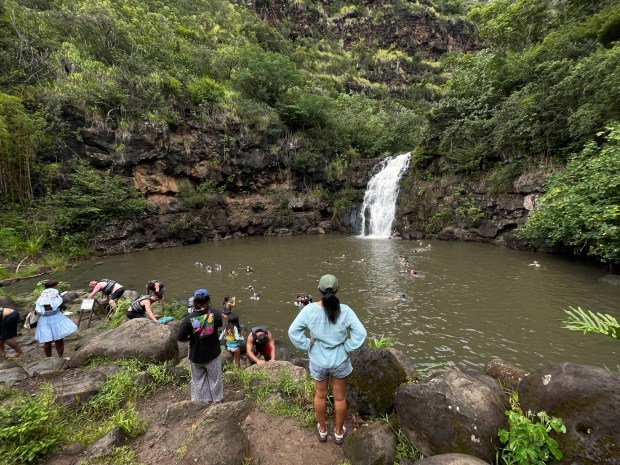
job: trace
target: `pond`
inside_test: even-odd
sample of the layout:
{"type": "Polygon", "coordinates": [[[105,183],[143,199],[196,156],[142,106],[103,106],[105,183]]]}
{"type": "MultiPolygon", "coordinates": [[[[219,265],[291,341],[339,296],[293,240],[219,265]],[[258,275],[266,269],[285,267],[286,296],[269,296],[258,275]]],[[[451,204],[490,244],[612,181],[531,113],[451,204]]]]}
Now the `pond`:
{"type": "MultiPolygon", "coordinates": [[[[528,253],[476,243],[369,239],[349,236],[327,235],[321,236],[265,237],[206,243],[170,249],[161,249],[95,259],[81,263],[76,268],[54,275],[54,279],[70,282],[72,289],[85,289],[91,279],[110,278],[142,293],[148,279],[159,279],[166,283],[166,298],[185,302],[196,288],[208,288],[218,309],[225,294],[236,295],[236,312],[246,327],[262,324],[270,326],[279,345],[292,348],[286,330],[298,311],[292,303],[297,293],[307,293],[318,299],[317,281],[323,273],[335,274],[340,282],[339,299],[354,309],[373,338],[384,336],[392,338],[396,348],[404,352],[420,367],[443,363],[453,367],[482,369],[491,358],[499,357],[528,371],[551,363],[568,362],[614,367],[619,363],[620,341],[599,335],[586,335],[564,329],[561,321],[567,317],[563,309],[580,306],[584,309],[609,313],[620,319],[620,289],[600,282],[599,278],[605,274],[606,268],[557,256],[528,253]],[[399,256],[406,256],[420,277],[404,277],[399,256]],[[250,300],[249,285],[260,292],[261,300],[250,300]],[[387,302],[399,292],[406,293],[406,301],[387,302]],[[222,272],[205,272],[206,264],[215,269],[216,262],[222,265],[222,272]],[[541,267],[528,266],[535,260],[539,260],[541,267]],[[248,264],[253,268],[252,274],[244,271],[248,264]],[[233,269],[239,276],[228,276],[233,269]]],[[[16,293],[32,291],[36,283],[32,280],[11,285],[7,290],[16,293]]]]}

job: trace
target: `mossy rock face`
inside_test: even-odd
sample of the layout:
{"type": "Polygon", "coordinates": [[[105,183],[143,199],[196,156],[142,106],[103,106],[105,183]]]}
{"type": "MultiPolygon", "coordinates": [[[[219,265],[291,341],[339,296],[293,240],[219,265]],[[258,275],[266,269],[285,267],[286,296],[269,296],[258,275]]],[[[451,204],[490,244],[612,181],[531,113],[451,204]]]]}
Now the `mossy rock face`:
{"type": "Polygon", "coordinates": [[[421,384],[407,384],[400,387],[396,393],[395,405],[402,432],[426,456],[450,453],[457,453],[475,456],[489,463],[495,458],[495,447],[499,446],[497,434],[498,430],[507,427],[504,404],[501,391],[491,387],[484,382],[458,370],[443,370],[435,373],[421,384]]]}
{"type": "Polygon", "coordinates": [[[386,349],[375,349],[363,348],[352,355],[351,360],[353,367],[353,373],[348,377],[346,398],[352,410],[357,411],[362,417],[381,416],[393,410],[395,393],[399,386],[406,381],[406,372],[391,352],[386,349]]]}
{"type": "Polygon", "coordinates": [[[577,463],[585,465],[606,464],[620,464],[620,391],[620,373],[614,372],[591,366],[564,363],[544,367],[528,375],[520,382],[518,390],[520,402],[524,411],[530,410],[536,412],[544,411],[548,414],[562,419],[566,425],[567,430],[566,434],[553,435],[564,455],[563,459],[553,463],[562,464],[570,464],[577,463]]]}

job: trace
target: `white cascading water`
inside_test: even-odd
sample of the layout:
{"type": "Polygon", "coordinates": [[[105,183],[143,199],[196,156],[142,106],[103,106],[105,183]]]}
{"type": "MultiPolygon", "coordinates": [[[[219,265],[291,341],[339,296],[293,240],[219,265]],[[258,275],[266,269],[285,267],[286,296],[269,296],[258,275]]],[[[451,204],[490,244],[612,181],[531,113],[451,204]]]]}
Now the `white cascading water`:
{"type": "Polygon", "coordinates": [[[391,230],[395,215],[397,198],[400,185],[400,179],[408,167],[411,152],[386,159],[382,163],[382,167],[378,173],[372,177],[368,184],[365,194],[361,211],[362,225],[361,235],[370,238],[386,238],[391,236],[391,230]]]}

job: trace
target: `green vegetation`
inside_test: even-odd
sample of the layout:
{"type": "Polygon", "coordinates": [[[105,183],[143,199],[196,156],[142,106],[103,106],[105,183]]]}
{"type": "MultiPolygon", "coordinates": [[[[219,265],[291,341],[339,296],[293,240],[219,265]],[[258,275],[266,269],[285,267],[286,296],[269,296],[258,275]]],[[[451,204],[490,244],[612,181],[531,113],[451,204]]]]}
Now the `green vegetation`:
{"type": "Polygon", "coordinates": [[[293,418],[302,424],[310,427],[315,425],[315,415],[313,407],[314,389],[314,383],[307,373],[304,381],[293,380],[288,373],[283,373],[276,379],[269,379],[264,373],[252,373],[247,370],[242,370],[235,367],[231,367],[232,376],[241,383],[249,397],[263,410],[268,413],[293,418]],[[276,392],[283,394],[284,398],[269,398],[276,392]]]}
{"type": "MultiPolygon", "coordinates": [[[[615,0],[549,2],[545,0],[440,0],[418,3],[400,1],[379,7],[343,0],[327,5],[310,1],[285,4],[282,21],[274,21],[269,2],[253,3],[260,14],[240,2],[226,0],[109,2],[78,0],[51,2],[6,0],[0,8],[0,244],[6,252],[0,260],[0,277],[35,275],[43,265],[56,270],[91,252],[101,232],[128,220],[137,221],[147,205],[132,187],[126,157],[136,155],[136,134],[172,134],[170,148],[156,161],[161,168],[193,156],[199,143],[186,128],[208,128],[207,180],[191,173],[180,185],[179,198],[191,209],[202,208],[211,195],[245,193],[255,189],[234,178],[235,152],[256,140],[278,157],[277,170],[306,193],[320,186],[336,219],[356,200],[346,193],[347,171],[358,160],[412,150],[412,176],[422,179],[455,174],[486,178],[492,194],[502,193],[524,171],[558,172],[570,159],[566,172],[552,175],[544,205],[524,234],[535,243],[543,240],[572,247],[611,263],[619,261],[617,185],[608,170],[617,163],[620,86],[620,16],[615,0]],[[335,35],[334,22],[357,20],[377,24],[413,17],[434,18],[442,31],[454,27],[479,31],[479,49],[474,53],[453,52],[434,62],[398,43],[385,44],[374,34],[349,41],[335,35]],[[305,21],[301,35],[293,18],[305,21]],[[586,174],[583,184],[573,185],[574,178],[586,174]],[[211,175],[216,171],[230,177],[223,179],[211,175]],[[570,204],[561,201],[562,196],[576,200],[570,204]]],[[[462,196],[454,212],[447,208],[417,212],[429,234],[452,222],[476,222],[481,213],[462,196]]],[[[402,190],[402,207],[423,204],[416,190],[402,190]]],[[[283,208],[295,193],[279,196],[283,208]]],[[[181,230],[184,222],[177,219],[169,227],[181,230]]]]}
{"type": "Polygon", "coordinates": [[[545,412],[539,412],[534,415],[532,412],[523,413],[519,405],[517,394],[513,392],[511,399],[512,410],[506,411],[508,418],[509,430],[501,429],[498,434],[501,442],[504,446],[498,453],[498,463],[509,465],[543,465],[550,460],[560,460],[563,456],[556,440],[552,438],[550,434],[566,433],[566,427],[561,419],[547,415],[545,412]]]}
{"type": "Polygon", "coordinates": [[[370,339],[368,339],[368,347],[373,348],[389,348],[393,346],[394,342],[393,338],[387,337],[383,335],[379,336],[381,337],[370,339]]]}
{"type": "Polygon", "coordinates": [[[565,328],[574,331],[580,331],[584,334],[588,334],[592,333],[605,335],[620,340],[620,324],[614,316],[598,312],[586,311],[578,307],[576,308],[570,307],[564,312],[568,315],[568,319],[564,320],[565,328]]]}
{"type": "MultiPolygon", "coordinates": [[[[18,464],[35,462],[63,446],[78,441],[88,445],[114,428],[119,426],[127,436],[134,437],[146,431],[146,423],[138,418],[135,406],[137,400],[146,396],[165,385],[174,384],[175,378],[169,373],[166,365],[142,365],[135,361],[115,361],[114,364],[121,366],[122,370],[110,377],[99,393],[94,396],[77,410],[70,410],[55,403],[53,389],[46,384],[35,398],[6,389],[0,392],[0,397],[5,400],[0,406],[0,463],[13,463],[18,464]],[[136,383],[136,374],[141,371],[148,373],[149,382],[136,383]]],[[[107,463],[130,464],[135,458],[130,450],[120,448],[107,463]]],[[[92,365],[105,364],[105,360],[99,360],[92,365]]]]}
{"type": "Polygon", "coordinates": [[[611,264],[620,261],[620,177],[617,172],[620,161],[620,125],[616,124],[610,127],[608,132],[599,134],[603,139],[602,143],[591,142],[586,145],[582,152],[573,156],[564,170],[549,177],[547,184],[547,194],[540,199],[541,208],[535,211],[523,229],[520,235],[527,237],[532,241],[545,240],[552,244],[563,244],[575,247],[578,251],[599,257],[611,264]]]}

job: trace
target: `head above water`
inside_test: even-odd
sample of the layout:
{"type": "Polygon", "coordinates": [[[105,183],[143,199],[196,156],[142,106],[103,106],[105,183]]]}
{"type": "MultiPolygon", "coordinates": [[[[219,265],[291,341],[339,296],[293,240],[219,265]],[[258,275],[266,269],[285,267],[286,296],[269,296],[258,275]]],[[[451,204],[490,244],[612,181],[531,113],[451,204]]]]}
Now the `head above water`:
{"type": "Polygon", "coordinates": [[[339,284],[337,279],[334,275],[328,274],[322,276],[319,281],[319,289],[322,293],[326,293],[331,290],[332,293],[335,293],[339,289],[339,284]]]}

